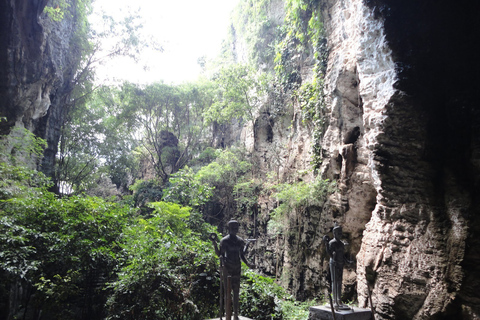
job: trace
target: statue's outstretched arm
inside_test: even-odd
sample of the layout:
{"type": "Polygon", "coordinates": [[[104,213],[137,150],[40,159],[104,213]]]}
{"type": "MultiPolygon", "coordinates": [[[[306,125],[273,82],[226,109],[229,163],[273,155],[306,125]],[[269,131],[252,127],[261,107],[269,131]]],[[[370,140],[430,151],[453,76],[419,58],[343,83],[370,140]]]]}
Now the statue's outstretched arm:
{"type": "Polygon", "coordinates": [[[252,264],[248,262],[243,252],[241,252],[240,255],[243,262],[251,269],[252,269],[256,268],[255,264],[252,264]]]}
{"type": "Polygon", "coordinates": [[[216,253],[218,257],[219,255],[220,257],[221,253],[218,246],[218,237],[216,233],[211,233],[209,237],[213,244],[214,245],[215,253],[216,253]]]}
{"type": "Polygon", "coordinates": [[[242,260],[249,268],[254,269],[256,266],[254,264],[250,264],[247,260],[245,256],[248,250],[249,244],[256,241],[256,239],[247,239],[246,241],[246,245],[245,245],[243,250],[240,252],[240,256],[242,260]]]}

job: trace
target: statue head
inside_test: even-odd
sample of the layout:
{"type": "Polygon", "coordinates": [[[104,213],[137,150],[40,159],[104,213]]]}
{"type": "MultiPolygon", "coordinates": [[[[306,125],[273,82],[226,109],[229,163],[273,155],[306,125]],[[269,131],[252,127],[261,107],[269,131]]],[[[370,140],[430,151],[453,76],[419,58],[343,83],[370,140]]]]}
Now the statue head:
{"type": "Polygon", "coordinates": [[[336,240],[340,240],[340,239],[342,236],[342,227],[335,222],[335,225],[333,229],[333,233],[334,237],[336,240]]]}
{"type": "Polygon", "coordinates": [[[239,223],[235,220],[230,220],[227,224],[227,229],[228,227],[229,234],[234,235],[236,235],[239,229],[239,223]]]}

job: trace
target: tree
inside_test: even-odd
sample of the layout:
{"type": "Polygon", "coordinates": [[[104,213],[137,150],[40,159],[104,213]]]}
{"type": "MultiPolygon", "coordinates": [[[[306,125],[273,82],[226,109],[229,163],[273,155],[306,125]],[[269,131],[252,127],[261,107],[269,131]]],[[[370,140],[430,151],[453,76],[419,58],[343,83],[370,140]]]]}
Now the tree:
{"type": "MultiPolygon", "coordinates": [[[[122,156],[99,159],[99,155],[106,152],[98,150],[106,142],[110,148],[120,149],[123,139],[109,139],[118,136],[122,132],[119,128],[120,121],[112,121],[111,115],[106,114],[110,119],[102,123],[103,114],[109,109],[100,107],[101,94],[91,95],[97,90],[109,91],[95,83],[95,68],[101,63],[118,56],[125,56],[136,60],[142,48],[148,47],[161,51],[161,47],[140,35],[142,26],[136,13],[130,13],[121,20],[116,20],[105,14],[96,18],[104,22],[102,28],[93,29],[86,17],[90,15],[90,0],[76,1],[76,8],[73,12],[78,16],[75,36],[71,43],[71,52],[79,56],[75,69],[75,75],[73,81],[68,84],[63,102],[62,114],[55,125],[59,128],[60,135],[49,142],[49,150],[48,155],[55,155],[57,159],[44,158],[44,167],[48,168],[51,162],[56,162],[55,172],[52,177],[59,190],[60,183],[75,187],[78,192],[86,190],[92,183],[94,177],[105,160],[110,160],[108,175],[115,175],[112,179],[118,187],[124,186],[129,179],[125,176],[121,177],[121,170],[131,167],[131,157],[122,156]],[[117,135],[105,134],[103,130],[117,131],[117,135]],[[78,145],[80,140],[84,142],[84,146],[78,145]],[[112,44],[106,48],[105,43],[112,44]]],[[[107,104],[103,107],[115,107],[115,103],[107,104]]]]}
{"type": "Polygon", "coordinates": [[[56,181],[63,183],[76,192],[84,192],[91,189],[103,175],[107,177],[118,187],[126,190],[131,183],[136,171],[136,165],[133,150],[138,144],[134,135],[135,129],[134,120],[128,117],[117,99],[118,89],[100,86],[89,98],[84,104],[79,105],[70,112],[68,125],[63,128],[57,159],[56,181]]]}
{"type": "Polygon", "coordinates": [[[202,183],[194,173],[192,169],[187,166],[186,167],[171,175],[168,186],[164,191],[164,200],[187,206],[196,207],[200,207],[206,203],[213,195],[213,187],[208,184],[202,183]]]}
{"type": "Polygon", "coordinates": [[[235,204],[234,194],[238,196],[242,186],[235,187],[240,184],[244,183],[248,179],[247,177],[252,165],[248,160],[243,149],[231,148],[222,151],[214,161],[203,167],[196,173],[195,178],[201,184],[214,188],[214,191],[208,203],[219,210],[209,217],[215,219],[211,222],[219,223],[218,219],[223,219],[224,209],[234,208],[235,204]]]}
{"type": "Polygon", "coordinates": [[[254,122],[254,111],[260,106],[262,95],[266,92],[267,84],[267,75],[256,72],[252,66],[239,64],[234,64],[223,67],[212,77],[216,88],[215,92],[214,103],[205,110],[204,116],[207,123],[216,123],[220,124],[229,123],[235,119],[239,121],[244,120],[254,122]]]}
{"type": "Polygon", "coordinates": [[[125,83],[120,94],[126,111],[134,115],[137,127],[142,136],[142,147],[150,159],[157,176],[165,183],[171,174],[176,172],[195,156],[201,152],[202,148],[207,142],[206,135],[203,124],[203,109],[211,102],[210,83],[187,84],[179,86],[172,86],[161,83],[157,83],[143,87],[129,83],[125,83]]]}
{"type": "Polygon", "coordinates": [[[106,298],[104,290],[105,283],[113,277],[116,263],[115,258],[120,249],[117,244],[122,228],[131,214],[129,209],[97,198],[83,197],[72,197],[58,198],[52,193],[48,192],[49,182],[44,175],[31,169],[0,163],[0,172],[3,180],[0,186],[0,287],[0,309],[6,312],[5,319],[27,318],[32,319],[42,317],[53,319],[103,319],[102,309],[106,298]]]}
{"type": "Polygon", "coordinates": [[[122,243],[123,253],[118,280],[112,284],[113,292],[108,302],[109,312],[109,319],[203,319],[214,316],[217,306],[212,303],[212,293],[218,292],[218,283],[213,279],[217,269],[215,265],[216,257],[207,235],[215,231],[213,227],[205,223],[198,214],[192,212],[191,208],[168,202],[156,202],[149,205],[154,210],[149,219],[140,218],[134,223],[123,230],[125,237],[122,243]]]}

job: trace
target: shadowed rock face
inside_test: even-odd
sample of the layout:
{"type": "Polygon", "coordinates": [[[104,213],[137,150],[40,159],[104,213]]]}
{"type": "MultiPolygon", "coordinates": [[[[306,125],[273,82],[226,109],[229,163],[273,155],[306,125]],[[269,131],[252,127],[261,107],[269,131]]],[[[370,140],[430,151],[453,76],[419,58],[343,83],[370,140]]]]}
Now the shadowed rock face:
{"type": "Polygon", "coordinates": [[[0,0],[0,117],[4,117],[8,120],[0,122],[0,134],[7,134],[14,125],[23,126],[48,141],[48,145],[41,169],[48,175],[51,175],[58,143],[60,126],[63,122],[66,100],[73,87],[73,80],[79,57],[79,52],[73,53],[71,40],[74,34],[75,5],[68,7],[72,14],[65,14],[63,21],[55,22],[51,20],[42,13],[46,4],[46,0],[0,0]]]}
{"type": "Polygon", "coordinates": [[[2,1],[0,5],[1,13],[0,26],[1,30],[0,43],[1,47],[0,54],[1,67],[0,72],[0,95],[1,101],[0,110],[1,116],[6,117],[8,122],[3,121],[0,133],[5,134],[12,125],[26,113],[37,116],[45,112],[49,104],[48,93],[41,89],[41,78],[47,75],[42,69],[42,47],[44,43],[44,31],[37,19],[44,7],[37,1],[2,1]]]}
{"type": "Polygon", "coordinates": [[[357,256],[357,284],[360,303],[366,305],[369,284],[379,319],[440,319],[461,314],[467,320],[480,312],[477,308],[480,296],[475,290],[479,283],[479,242],[475,236],[479,230],[480,114],[475,97],[479,86],[474,78],[480,69],[473,47],[479,38],[478,4],[467,2],[365,1],[349,0],[345,1],[327,1],[324,11],[330,49],[327,92],[332,109],[332,119],[324,141],[327,156],[323,172],[333,174],[332,168],[337,167],[341,195],[348,204],[340,207],[346,229],[361,231],[366,221],[365,231],[357,239],[361,244],[357,256]],[[375,204],[372,212],[365,212],[367,199],[352,197],[357,189],[365,195],[373,195],[375,204]],[[360,132],[354,146],[356,157],[347,149],[355,128],[360,132]],[[351,178],[359,175],[366,178],[362,181],[351,178]],[[375,192],[366,192],[370,186],[375,192]],[[352,201],[356,202],[356,208],[352,208],[352,201]]]}
{"type": "MultiPolygon", "coordinates": [[[[360,304],[365,307],[370,286],[378,319],[449,319],[453,313],[469,320],[479,313],[479,278],[480,242],[475,235],[479,233],[480,115],[475,97],[478,91],[476,76],[480,70],[474,47],[479,38],[478,5],[469,0],[456,3],[445,1],[324,0],[321,5],[329,52],[325,83],[326,104],[329,111],[329,123],[321,143],[323,160],[321,170],[322,176],[336,181],[338,189],[323,208],[312,207],[289,214],[288,221],[291,229],[288,237],[269,237],[265,219],[275,206],[271,198],[261,196],[258,203],[259,214],[255,226],[260,232],[257,250],[264,271],[278,276],[299,299],[317,296],[325,292],[326,259],[319,240],[337,220],[343,227],[351,251],[357,258],[357,269],[347,269],[344,276],[345,292],[352,299],[357,291],[360,304]]],[[[299,106],[295,104],[289,110],[284,100],[282,116],[273,112],[259,114],[250,148],[260,160],[259,171],[274,171],[284,180],[302,170],[308,170],[313,132],[299,122],[299,106]]],[[[312,74],[308,57],[298,62],[301,81],[307,81],[312,74]]]]}

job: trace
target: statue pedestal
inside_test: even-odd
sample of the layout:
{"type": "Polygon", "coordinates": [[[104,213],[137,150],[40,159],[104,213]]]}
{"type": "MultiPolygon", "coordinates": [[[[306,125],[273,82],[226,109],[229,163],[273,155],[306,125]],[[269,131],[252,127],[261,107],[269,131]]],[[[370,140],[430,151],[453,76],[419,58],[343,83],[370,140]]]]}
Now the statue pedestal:
{"type": "MultiPolygon", "coordinates": [[[[240,316],[239,315],[239,320],[252,320],[252,319],[240,316]]],[[[213,319],[208,319],[211,320],[220,320],[220,318],[215,318],[213,319]]],[[[223,318],[222,316],[222,320],[225,320],[226,319],[225,315],[223,318]]],[[[233,319],[234,318],[232,314],[232,319],[233,320],[233,319]]]]}
{"type": "MultiPolygon", "coordinates": [[[[335,311],[335,320],[372,320],[372,314],[370,309],[367,309],[354,307],[350,310],[343,310],[335,311]]],[[[309,310],[309,320],[334,320],[330,306],[312,306],[309,310]]]]}

